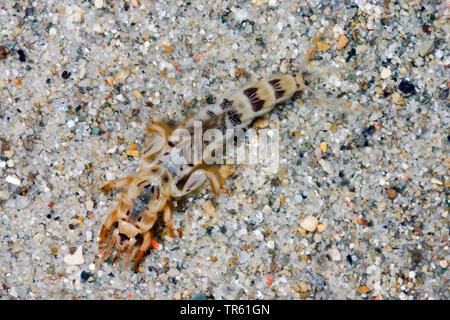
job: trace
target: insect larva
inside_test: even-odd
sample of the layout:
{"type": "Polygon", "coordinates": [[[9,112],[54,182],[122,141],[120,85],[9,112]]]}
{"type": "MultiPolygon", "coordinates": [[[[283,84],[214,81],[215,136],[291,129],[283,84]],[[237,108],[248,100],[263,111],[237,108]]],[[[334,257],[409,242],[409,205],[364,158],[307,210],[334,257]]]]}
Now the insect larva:
{"type": "Polygon", "coordinates": [[[222,191],[226,191],[217,172],[211,167],[189,161],[173,152],[179,137],[175,134],[178,129],[185,129],[189,136],[193,134],[195,121],[199,121],[202,125],[203,130],[215,128],[224,132],[230,128],[241,128],[249,126],[254,119],[268,113],[276,105],[290,99],[295,93],[303,90],[305,87],[303,70],[292,74],[280,74],[272,75],[268,79],[250,83],[230,96],[219,100],[217,104],[208,106],[201,110],[194,116],[179,124],[174,129],[150,119],[146,132],[149,137],[144,152],[140,166],[135,175],[109,182],[102,188],[105,194],[111,189],[125,189],[116,208],[109,216],[103,226],[99,236],[99,244],[104,250],[103,259],[110,257],[115,249],[117,251],[113,261],[117,259],[121,252],[126,251],[128,257],[134,256],[134,267],[136,268],[149,248],[152,242],[155,223],[160,219],[164,222],[170,235],[174,236],[170,199],[184,196],[200,187],[208,179],[213,191],[217,195],[222,191]],[[136,252],[132,254],[135,245],[139,245],[136,252]]]}

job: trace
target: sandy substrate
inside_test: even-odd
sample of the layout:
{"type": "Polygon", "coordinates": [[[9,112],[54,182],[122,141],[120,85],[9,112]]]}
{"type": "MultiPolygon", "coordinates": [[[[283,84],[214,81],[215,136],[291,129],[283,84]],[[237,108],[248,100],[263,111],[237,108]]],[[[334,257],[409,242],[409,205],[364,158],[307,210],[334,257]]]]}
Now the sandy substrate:
{"type": "Polygon", "coordinates": [[[449,299],[448,282],[448,222],[449,90],[448,9],[444,1],[356,1],[351,6],[338,1],[253,0],[249,1],[70,1],[5,1],[0,6],[0,299],[206,299],[449,299]],[[183,237],[156,239],[160,247],[151,250],[136,273],[125,263],[99,265],[97,236],[102,224],[116,203],[115,195],[104,196],[100,190],[105,181],[129,175],[137,169],[140,159],[132,150],[142,150],[142,135],[149,117],[181,120],[205,105],[230,94],[249,81],[265,78],[273,73],[295,71],[310,46],[316,49],[313,74],[306,78],[311,89],[331,98],[318,100],[309,91],[273,110],[264,126],[280,130],[280,168],[277,173],[267,172],[257,165],[239,166],[226,182],[232,194],[215,197],[208,186],[177,204],[174,216],[175,228],[182,230],[183,237]],[[323,39],[313,38],[327,25],[323,39]]]}

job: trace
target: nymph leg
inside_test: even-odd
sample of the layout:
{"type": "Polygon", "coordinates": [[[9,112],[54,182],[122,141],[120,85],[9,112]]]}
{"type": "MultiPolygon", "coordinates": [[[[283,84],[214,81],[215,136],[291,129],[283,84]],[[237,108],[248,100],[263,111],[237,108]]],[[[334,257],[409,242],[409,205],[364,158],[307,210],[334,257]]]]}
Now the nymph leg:
{"type": "Polygon", "coordinates": [[[108,194],[109,190],[114,189],[119,189],[127,187],[132,181],[134,177],[132,176],[128,176],[130,177],[121,178],[116,180],[110,181],[105,184],[102,189],[103,194],[106,195],[108,194]]]}
{"type": "Polygon", "coordinates": [[[101,246],[104,242],[106,237],[107,232],[108,233],[112,226],[117,220],[117,210],[114,210],[108,217],[102,227],[101,231],[99,235],[99,243],[101,246]]]}
{"type": "Polygon", "coordinates": [[[172,195],[175,197],[180,197],[190,193],[200,187],[204,183],[207,178],[211,185],[213,191],[216,195],[220,195],[220,190],[226,191],[220,184],[219,179],[214,172],[207,169],[197,169],[191,174],[181,190],[177,187],[175,182],[172,186],[172,195]]]}
{"type": "Polygon", "coordinates": [[[145,148],[143,151],[143,156],[145,160],[149,158],[156,153],[158,153],[167,143],[167,137],[166,130],[160,125],[154,122],[151,118],[148,125],[147,124],[146,132],[150,134],[149,138],[145,142],[145,148]]]}
{"type": "Polygon", "coordinates": [[[143,239],[142,243],[139,248],[136,254],[134,266],[134,269],[136,269],[140,262],[143,258],[148,249],[149,249],[153,236],[151,231],[149,231],[143,234],[143,239]]]}
{"type": "Polygon", "coordinates": [[[167,203],[166,204],[163,211],[163,220],[165,224],[167,229],[170,236],[173,237],[175,236],[173,224],[173,218],[171,206],[167,203]]]}

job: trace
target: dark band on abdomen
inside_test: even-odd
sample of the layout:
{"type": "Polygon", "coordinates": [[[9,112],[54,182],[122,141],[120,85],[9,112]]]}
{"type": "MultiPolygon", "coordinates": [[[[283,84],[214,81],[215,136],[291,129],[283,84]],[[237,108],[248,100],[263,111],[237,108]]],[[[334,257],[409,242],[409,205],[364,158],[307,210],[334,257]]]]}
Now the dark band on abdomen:
{"type": "Polygon", "coordinates": [[[260,99],[259,98],[257,94],[258,88],[252,88],[254,87],[243,90],[243,92],[248,98],[252,106],[253,111],[256,112],[262,109],[264,105],[265,101],[260,99]]]}
{"type": "Polygon", "coordinates": [[[275,94],[275,98],[278,99],[279,99],[284,96],[284,95],[286,91],[281,88],[280,83],[280,79],[274,79],[267,82],[273,87],[275,94]]]}

